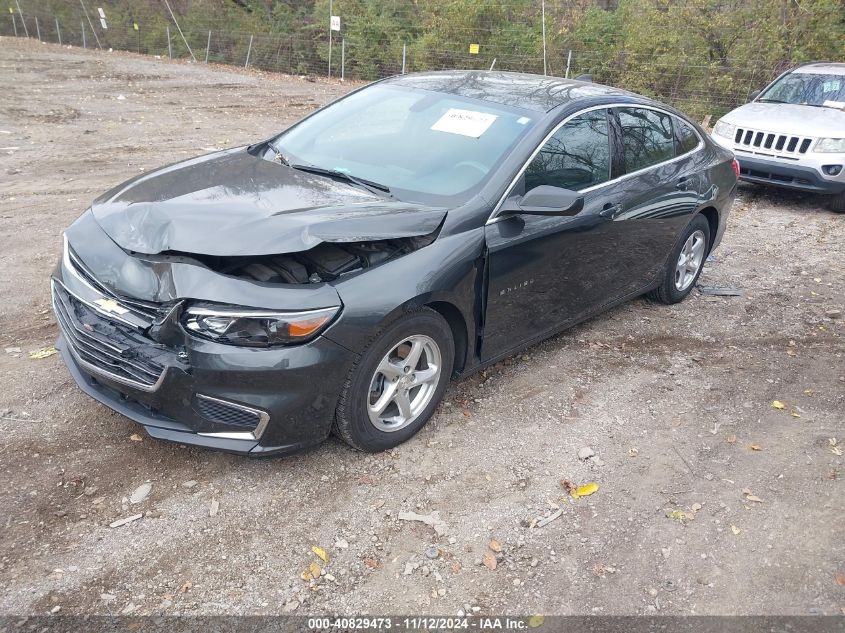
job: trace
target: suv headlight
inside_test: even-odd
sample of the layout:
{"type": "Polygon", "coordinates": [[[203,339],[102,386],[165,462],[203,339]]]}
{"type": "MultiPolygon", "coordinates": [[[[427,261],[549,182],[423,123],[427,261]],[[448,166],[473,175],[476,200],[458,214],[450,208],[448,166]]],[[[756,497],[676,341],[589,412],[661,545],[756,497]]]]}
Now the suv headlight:
{"type": "Polygon", "coordinates": [[[722,120],[718,120],[713,129],[713,134],[720,136],[725,138],[734,139],[737,128],[737,126],[726,122],[722,120]]]}
{"type": "Polygon", "coordinates": [[[820,153],[845,153],[845,138],[820,138],[817,142],[813,151],[820,153]]]}
{"type": "Polygon", "coordinates": [[[301,343],[311,340],[330,323],[340,308],[332,307],[313,310],[286,312],[218,307],[194,306],[187,309],[182,319],[183,325],[188,332],[219,343],[252,347],[268,347],[301,343]]]}

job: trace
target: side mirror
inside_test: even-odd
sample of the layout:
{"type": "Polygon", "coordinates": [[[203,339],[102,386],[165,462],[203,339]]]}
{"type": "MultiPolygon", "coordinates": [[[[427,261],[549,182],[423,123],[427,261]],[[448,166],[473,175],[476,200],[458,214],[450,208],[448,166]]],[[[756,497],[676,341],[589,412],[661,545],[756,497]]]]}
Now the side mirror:
{"type": "Polygon", "coordinates": [[[592,74],[583,74],[576,77],[575,78],[576,81],[580,81],[585,82],[592,83],[592,74]]]}
{"type": "Polygon", "coordinates": [[[509,200],[503,208],[503,211],[508,211],[519,214],[553,216],[570,216],[575,215],[583,209],[584,199],[579,193],[567,189],[546,185],[541,185],[531,190],[523,197],[509,200]]]}
{"type": "Polygon", "coordinates": [[[760,95],[762,91],[761,90],[757,90],[752,92],[749,94],[749,101],[753,101],[760,95]]]}

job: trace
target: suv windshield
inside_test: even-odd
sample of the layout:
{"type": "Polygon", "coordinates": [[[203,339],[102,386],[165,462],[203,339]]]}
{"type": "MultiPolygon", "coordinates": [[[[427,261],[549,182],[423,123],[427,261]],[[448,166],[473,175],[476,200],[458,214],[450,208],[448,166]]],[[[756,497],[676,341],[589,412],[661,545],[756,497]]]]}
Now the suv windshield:
{"type": "Polygon", "coordinates": [[[761,95],[756,101],[763,102],[785,103],[825,107],[830,107],[840,109],[845,108],[845,75],[817,73],[792,72],[780,79],[761,95]]]}
{"type": "Polygon", "coordinates": [[[381,84],[359,91],[318,112],[277,137],[271,144],[291,165],[304,164],[328,170],[343,172],[357,178],[385,185],[398,198],[438,204],[456,204],[466,201],[479,189],[517,141],[534,124],[535,112],[452,95],[381,84]]]}

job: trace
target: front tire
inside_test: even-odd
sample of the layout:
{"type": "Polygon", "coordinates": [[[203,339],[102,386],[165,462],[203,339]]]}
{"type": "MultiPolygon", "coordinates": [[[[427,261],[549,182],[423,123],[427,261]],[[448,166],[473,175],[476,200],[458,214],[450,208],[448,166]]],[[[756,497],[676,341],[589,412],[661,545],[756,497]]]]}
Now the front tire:
{"type": "Polygon", "coordinates": [[[692,220],[683,233],[680,240],[667,261],[663,280],[659,286],[648,294],[649,299],[666,304],[678,303],[688,296],[698,279],[703,268],[704,261],[708,253],[711,239],[709,224],[706,218],[699,214],[692,220]]]}
{"type": "Polygon", "coordinates": [[[836,213],[845,213],[845,191],[844,191],[836,195],[832,196],[829,205],[830,209],[836,213]]]}
{"type": "Polygon", "coordinates": [[[455,350],[454,339],[448,323],[435,311],[428,308],[422,308],[405,315],[392,323],[372,340],[350,371],[340,397],[335,416],[334,433],[353,448],[367,452],[380,452],[394,447],[409,439],[423,427],[434,412],[442,398],[451,375],[455,350]]]}

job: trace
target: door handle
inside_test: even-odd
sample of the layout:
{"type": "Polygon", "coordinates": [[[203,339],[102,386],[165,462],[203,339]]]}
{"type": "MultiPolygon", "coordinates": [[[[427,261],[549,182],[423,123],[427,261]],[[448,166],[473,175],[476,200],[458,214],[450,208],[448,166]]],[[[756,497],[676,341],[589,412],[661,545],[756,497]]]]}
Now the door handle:
{"type": "Polygon", "coordinates": [[[609,219],[615,219],[622,211],[622,206],[619,204],[606,203],[602,209],[599,213],[601,217],[609,219]]]}
{"type": "Polygon", "coordinates": [[[681,191],[685,191],[687,190],[689,186],[689,182],[687,178],[688,177],[681,177],[678,181],[675,188],[681,191]]]}

